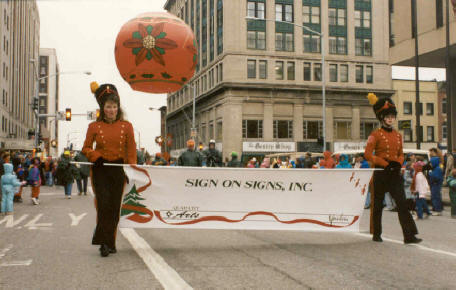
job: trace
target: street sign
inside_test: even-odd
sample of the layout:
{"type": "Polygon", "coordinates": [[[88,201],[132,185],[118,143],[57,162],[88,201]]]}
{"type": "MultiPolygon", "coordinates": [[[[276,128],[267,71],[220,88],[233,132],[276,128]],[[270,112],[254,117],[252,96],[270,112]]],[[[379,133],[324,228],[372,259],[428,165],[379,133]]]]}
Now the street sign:
{"type": "Polygon", "coordinates": [[[411,120],[402,120],[400,121],[399,121],[398,125],[399,129],[411,129],[412,127],[411,120]]]}

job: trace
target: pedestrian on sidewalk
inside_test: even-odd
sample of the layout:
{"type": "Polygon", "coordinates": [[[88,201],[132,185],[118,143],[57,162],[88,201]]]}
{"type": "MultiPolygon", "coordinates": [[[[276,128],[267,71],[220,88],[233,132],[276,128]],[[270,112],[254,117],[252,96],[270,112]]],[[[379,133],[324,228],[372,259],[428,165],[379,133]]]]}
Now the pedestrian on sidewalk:
{"type": "Polygon", "coordinates": [[[456,169],[454,169],[453,168],[452,173],[447,179],[447,183],[449,188],[449,193],[451,204],[451,217],[455,219],[456,219],[456,169]]]}
{"type": "Polygon", "coordinates": [[[430,188],[426,178],[423,173],[423,165],[420,161],[414,164],[414,175],[413,180],[411,186],[411,190],[416,196],[416,205],[417,219],[423,219],[423,210],[425,214],[427,219],[431,214],[427,204],[426,198],[430,193],[430,188]]]}
{"type": "MultiPolygon", "coordinates": [[[[78,164],[76,167],[78,168],[79,174],[78,179],[76,179],[78,190],[78,195],[83,195],[81,194],[87,195],[87,188],[88,178],[90,174],[90,166],[88,165],[78,164]]],[[[76,155],[74,160],[77,162],[88,162],[88,160],[86,156],[80,151],[76,155]]]]}
{"type": "Polygon", "coordinates": [[[429,180],[431,192],[431,199],[433,210],[432,215],[441,216],[443,208],[442,203],[442,195],[441,191],[443,180],[443,172],[440,166],[440,156],[435,156],[431,158],[430,163],[432,167],[432,171],[429,174],[429,180]]]}
{"type": "Polygon", "coordinates": [[[105,258],[111,253],[116,253],[116,235],[120,212],[123,191],[126,181],[126,176],[122,166],[106,166],[105,163],[129,164],[137,164],[136,144],[134,137],[134,132],[132,124],[123,118],[123,112],[120,106],[120,100],[118,92],[115,86],[111,84],[102,84],[100,87],[95,81],[91,85],[91,89],[100,108],[100,114],[96,121],[89,124],[82,152],[87,157],[89,161],[94,163],[91,169],[91,176],[95,197],[97,213],[97,223],[92,242],[93,245],[100,245],[100,255],[105,258]],[[93,142],[97,143],[94,150],[93,147],[93,142]]]}
{"type": "Polygon", "coordinates": [[[1,212],[6,215],[13,215],[13,200],[14,196],[18,189],[23,183],[21,183],[13,172],[13,165],[9,163],[2,164],[4,169],[4,173],[1,177],[2,196],[3,194],[1,205],[1,212]]]}
{"type": "Polygon", "coordinates": [[[394,102],[389,98],[384,98],[378,99],[375,94],[369,92],[368,96],[369,102],[373,107],[374,112],[377,118],[381,123],[381,128],[374,130],[368,138],[364,156],[370,162],[377,168],[384,169],[373,172],[373,203],[372,208],[373,236],[372,240],[376,242],[382,242],[382,220],[383,202],[386,191],[390,193],[396,203],[399,220],[402,228],[404,239],[404,243],[420,243],[422,239],[417,238],[418,231],[415,223],[410,213],[407,208],[406,203],[401,170],[404,159],[402,141],[402,137],[399,132],[394,129],[393,125],[396,120],[397,112],[394,102]]]}
{"type": "Polygon", "coordinates": [[[69,150],[65,150],[63,155],[62,155],[59,163],[57,168],[58,176],[59,183],[64,186],[64,191],[66,199],[71,199],[72,189],[73,184],[75,179],[79,179],[79,172],[75,166],[75,165],[70,163],[71,161],[71,154],[69,150]]]}
{"type": "Polygon", "coordinates": [[[32,187],[31,192],[32,201],[34,205],[38,205],[39,203],[39,198],[41,182],[40,169],[40,161],[39,157],[34,157],[32,161],[31,167],[29,171],[28,180],[29,185],[32,187]]]}

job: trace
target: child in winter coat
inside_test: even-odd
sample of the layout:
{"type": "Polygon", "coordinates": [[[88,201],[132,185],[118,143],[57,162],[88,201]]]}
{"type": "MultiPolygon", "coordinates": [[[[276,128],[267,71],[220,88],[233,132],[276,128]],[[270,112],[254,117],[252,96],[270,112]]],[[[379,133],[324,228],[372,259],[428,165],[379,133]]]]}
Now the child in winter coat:
{"type": "Polygon", "coordinates": [[[32,201],[34,205],[38,205],[39,203],[39,198],[41,181],[40,172],[40,159],[36,157],[33,160],[33,164],[29,171],[29,173],[28,180],[32,187],[32,201]]]}
{"type": "Polygon", "coordinates": [[[2,196],[1,210],[3,214],[10,215],[13,213],[13,201],[14,195],[22,184],[17,178],[13,171],[13,165],[9,163],[3,164],[4,169],[4,173],[1,178],[2,193],[3,197],[2,196]]]}
{"type": "Polygon", "coordinates": [[[416,208],[418,219],[423,219],[423,209],[426,214],[426,219],[431,214],[428,207],[426,199],[426,195],[428,195],[430,191],[430,188],[426,178],[423,173],[423,165],[421,162],[417,162],[414,166],[415,173],[413,179],[411,187],[412,192],[415,192],[417,196],[416,203],[416,208]]]}

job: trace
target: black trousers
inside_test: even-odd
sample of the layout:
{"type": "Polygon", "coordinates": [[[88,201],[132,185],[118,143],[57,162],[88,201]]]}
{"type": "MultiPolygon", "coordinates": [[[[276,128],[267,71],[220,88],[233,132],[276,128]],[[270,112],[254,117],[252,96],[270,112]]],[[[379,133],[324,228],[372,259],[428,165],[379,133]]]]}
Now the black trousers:
{"type": "Polygon", "coordinates": [[[389,174],[384,171],[375,171],[373,180],[374,190],[373,224],[374,232],[374,236],[380,236],[382,233],[382,226],[381,222],[383,209],[383,202],[386,192],[389,192],[396,203],[400,225],[401,225],[403,233],[405,239],[411,238],[418,233],[415,223],[408,209],[405,196],[403,177],[398,173],[393,175],[389,174]]]}
{"type": "Polygon", "coordinates": [[[95,194],[97,211],[97,224],[91,244],[98,245],[106,244],[110,248],[115,248],[115,243],[117,228],[119,220],[122,195],[126,178],[122,167],[109,166],[92,167],[92,180],[95,194]]]}

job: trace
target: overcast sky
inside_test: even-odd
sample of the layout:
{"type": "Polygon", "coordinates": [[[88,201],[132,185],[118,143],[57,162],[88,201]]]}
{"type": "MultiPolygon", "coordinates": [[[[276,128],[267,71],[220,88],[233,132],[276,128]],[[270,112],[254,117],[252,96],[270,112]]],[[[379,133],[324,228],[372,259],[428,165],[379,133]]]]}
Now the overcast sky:
{"type": "MultiPolygon", "coordinates": [[[[122,25],[140,13],[162,11],[166,0],[37,0],[40,16],[40,47],[56,49],[60,72],[81,70],[90,70],[93,75],[72,74],[60,76],[60,94],[59,111],[69,107],[73,113],[85,113],[90,110],[95,110],[98,106],[93,95],[90,91],[89,83],[96,80],[99,84],[109,82],[117,86],[121,99],[121,105],[126,113],[126,117],[140,134],[141,147],[145,147],[151,154],[159,150],[153,139],[160,134],[160,115],[158,111],[148,111],[149,106],[158,108],[166,104],[166,95],[150,94],[133,91],[129,86],[120,76],[115,63],[114,52],[115,39],[122,25]]],[[[66,145],[68,137],[74,143],[76,149],[80,149],[85,138],[85,133],[89,122],[86,117],[80,117],[74,116],[71,122],[60,121],[59,126],[59,153],[66,145]]],[[[444,70],[423,69],[420,73],[421,79],[431,80],[435,78],[442,81],[445,77],[444,70]]],[[[393,68],[393,78],[414,79],[414,70],[409,68],[393,68]]],[[[135,132],[137,144],[139,135],[135,132]]]]}

